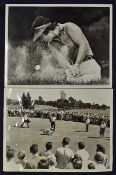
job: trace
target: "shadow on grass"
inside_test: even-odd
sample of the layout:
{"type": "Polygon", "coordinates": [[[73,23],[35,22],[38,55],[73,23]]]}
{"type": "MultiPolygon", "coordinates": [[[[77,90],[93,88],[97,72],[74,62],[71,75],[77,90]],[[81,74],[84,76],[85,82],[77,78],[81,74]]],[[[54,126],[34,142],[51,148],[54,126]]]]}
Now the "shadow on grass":
{"type": "Polygon", "coordinates": [[[11,127],[18,128],[24,128],[22,129],[27,128],[28,128],[30,127],[26,127],[16,126],[15,125],[11,127]]]}
{"type": "Polygon", "coordinates": [[[39,129],[38,131],[42,131],[43,133],[43,129],[39,129]]]}
{"type": "Polygon", "coordinates": [[[76,132],[87,132],[85,131],[73,131],[76,132]]]}
{"type": "Polygon", "coordinates": [[[110,138],[104,138],[105,140],[110,141],[110,138]]]}
{"type": "Polygon", "coordinates": [[[110,137],[106,137],[102,138],[98,137],[89,137],[87,138],[96,139],[102,139],[110,141],[110,137]]]}
{"type": "Polygon", "coordinates": [[[41,133],[40,135],[50,136],[54,136],[52,135],[50,135],[41,133]]]}
{"type": "Polygon", "coordinates": [[[90,138],[95,139],[93,138],[97,139],[100,139],[100,137],[88,137],[86,138],[90,138]]]}
{"type": "Polygon", "coordinates": [[[104,139],[110,141],[110,137],[104,137],[104,139]]]}

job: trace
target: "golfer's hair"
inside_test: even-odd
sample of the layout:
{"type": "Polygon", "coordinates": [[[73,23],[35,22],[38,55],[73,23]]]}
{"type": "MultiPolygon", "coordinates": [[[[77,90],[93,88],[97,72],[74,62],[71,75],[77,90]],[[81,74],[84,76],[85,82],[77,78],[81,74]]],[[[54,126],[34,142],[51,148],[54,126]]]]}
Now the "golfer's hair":
{"type": "Polygon", "coordinates": [[[38,18],[37,16],[33,22],[31,30],[34,31],[36,27],[37,27],[41,26],[50,22],[51,21],[47,18],[43,16],[38,16],[38,18]]]}
{"type": "Polygon", "coordinates": [[[57,23],[56,22],[52,22],[54,23],[50,23],[52,24],[50,25],[44,30],[43,34],[46,35],[50,32],[48,31],[51,31],[55,29],[57,25],[57,23]]]}
{"type": "Polygon", "coordinates": [[[52,142],[47,142],[46,145],[46,149],[48,150],[52,149],[52,142]]]}

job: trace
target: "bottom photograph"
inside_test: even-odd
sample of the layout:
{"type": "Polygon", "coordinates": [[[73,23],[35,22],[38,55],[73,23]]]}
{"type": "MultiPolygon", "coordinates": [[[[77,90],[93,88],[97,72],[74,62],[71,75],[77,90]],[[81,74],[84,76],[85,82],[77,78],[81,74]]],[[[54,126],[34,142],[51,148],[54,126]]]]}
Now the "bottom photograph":
{"type": "Polygon", "coordinates": [[[13,171],[36,172],[85,172],[96,171],[94,172],[108,171],[112,171],[113,151],[113,144],[112,140],[113,128],[113,91],[110,89],[54,89],[10,88],[5,88],[4,95],[4,134],[3,138],[4,142],[3,153],[3,167],[4,171],[13,171]]]}

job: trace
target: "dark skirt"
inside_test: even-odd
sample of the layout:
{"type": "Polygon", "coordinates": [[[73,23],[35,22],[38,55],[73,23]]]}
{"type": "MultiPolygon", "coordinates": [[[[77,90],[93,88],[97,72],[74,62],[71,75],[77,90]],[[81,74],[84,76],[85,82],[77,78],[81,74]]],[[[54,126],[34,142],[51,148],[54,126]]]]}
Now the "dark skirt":
{"type": "Polygon", "coordinates": [[[106,128],[101,128],[100,126],[100,135],[104,135],[105,129],[106,128]]]}

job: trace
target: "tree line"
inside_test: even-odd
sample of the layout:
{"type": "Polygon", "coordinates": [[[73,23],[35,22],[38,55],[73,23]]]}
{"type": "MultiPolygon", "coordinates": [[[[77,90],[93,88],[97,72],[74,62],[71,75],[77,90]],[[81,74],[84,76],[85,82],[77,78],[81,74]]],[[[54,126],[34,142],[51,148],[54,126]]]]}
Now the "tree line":
{"type": "Polygon", "coordinates": [[[100,105],[93,102],[94,103],[85,103],[81,100],[76,100],[75,98],[71,97],[70,96],[67,100],[66,97],[66,95],[64,91],[61,91],[60,94],[60,98],[55,100],[53,100],[45,101],[42,96],[39,96],[38,99],[32,100],[31,96],[29,92],[26,93],[28,94],[23,93],[21,99],[20,103],[19,100],[7,99],[7,105],[13,104],[14,105],[18,105],[18,104],[24,109],[34,109],[35,105],[47,105],[59,108],[66,109],[72,109],[70,108],[76,109],[74,108],[83,109],[92,109],[105,110],[111,108],[105,104],[100,105]]]}

